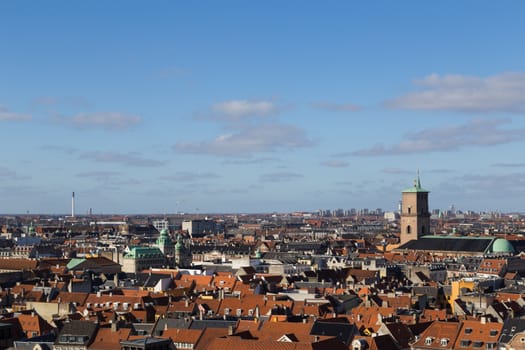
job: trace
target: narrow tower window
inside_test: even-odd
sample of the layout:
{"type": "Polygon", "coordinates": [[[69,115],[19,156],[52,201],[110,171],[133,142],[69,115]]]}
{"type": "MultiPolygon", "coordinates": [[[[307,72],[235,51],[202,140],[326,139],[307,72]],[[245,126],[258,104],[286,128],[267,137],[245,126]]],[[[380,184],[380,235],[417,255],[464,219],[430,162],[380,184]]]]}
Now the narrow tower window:
{"type": "Polygon", "coordinates": [[[411,227],[409,224],[406,229],[407,233],[410,234],[411,232],[411,227]]]}

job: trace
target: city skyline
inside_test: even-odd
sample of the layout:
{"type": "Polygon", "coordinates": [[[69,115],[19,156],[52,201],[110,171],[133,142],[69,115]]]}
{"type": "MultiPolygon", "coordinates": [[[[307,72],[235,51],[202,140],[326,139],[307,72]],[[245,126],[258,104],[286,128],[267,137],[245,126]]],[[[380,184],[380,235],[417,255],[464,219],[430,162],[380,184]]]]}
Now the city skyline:
{"type": "Polygon", "coordinates": [[[93,213],[234,213],[314,211],[320,208],[381,208],[395,211],[403,189],[410,187],[419,168],[423,187],[430,190],[430,207],[483,211],[524,212],[525,191],[525,162],[522,157],[525,135],[525,51],[519,40],[525,33],[521,18],[525,5],[520,2],[376,2],[369,4],[348,2],[312,3],[272,1],[250,3],[238,1],[193,3],[162,1],[151,3],[128,1],[75,3],[58,1],[26,5],[16,2],[0,2],[0,80],[0,127],[4,149],[0,171],[0,213],[70,213],[71,193],[76,192],[78,215],[93,209],[93,213]]]}

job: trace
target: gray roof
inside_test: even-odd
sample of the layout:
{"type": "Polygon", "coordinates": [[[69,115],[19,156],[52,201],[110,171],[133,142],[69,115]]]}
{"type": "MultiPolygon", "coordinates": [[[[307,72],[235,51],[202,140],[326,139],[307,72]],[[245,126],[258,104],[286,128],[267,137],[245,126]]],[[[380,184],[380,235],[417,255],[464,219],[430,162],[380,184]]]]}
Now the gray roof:
{"type": "Polygon", "coordinates": [[[419,239],[410,241],[400,246],[397,250],[412,250],[435,251],[447,251],[460,252],[485,253],[488,249],[495,238],[493,237],[465,237],[443,236],[424,236],[419,239]]]}
{"type": "Polygon", "coordinates": [[[504,322],[502,331],[499,339],[499,343],[507,344],[515,335],[516,334],[525,331],[525,319],[520,319],[514,318],[508,320],[504,322]]]}
{"type": "Polygon", "coordinates": [[[156,344],[171,343],[171,339],[150,337],[149,336],[147,337],[131,340],[122,341],[120,342],[122,346],[143,346],[147,345],[156,344]]]}
{"type": "Polygon", "coordinates": [[[227,320],[215,319],[213,320],[193,320],[189,328],[192,329],[218,328],[227,328],[230,326],[236,327],[237,321],[235,320],[227,320]]]}
{"type": "Polygon", "coordinates": [[[98,324],[91,321],[77,320],[73,320],[68,322],[65,322],[63,327],[58,336],[55,344],[79,343],[87,345],[92,341],[95,334],[98,328],[98,324]],[[73,336],[76,339],[72,339],[73,336]]]}

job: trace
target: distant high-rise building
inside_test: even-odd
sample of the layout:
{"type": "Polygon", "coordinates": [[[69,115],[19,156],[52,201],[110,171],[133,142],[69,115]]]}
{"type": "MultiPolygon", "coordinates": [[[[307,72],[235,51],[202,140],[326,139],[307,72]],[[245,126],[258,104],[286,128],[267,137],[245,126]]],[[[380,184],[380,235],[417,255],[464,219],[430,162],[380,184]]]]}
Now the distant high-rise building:
{"type": "Polygon", "coordinates": [[[208,233],[217,233],[218,227],[214,220],[186,220],[182,222],[182,230],[188,232],[191,237],[202,235],[208,233]]]}
{"type": "Polygon", "coordinates": [[[153,220],[152,225],[160,232],[163,230],[169,230],[169,221],[166,219],[160,219],[156,220],[153,220]]]}
{"type": "Polygon", "coordinates": [[[414,182],[414,186],[403,191],[402,192],[401,230],[400,243],[403,244],[411,240],[416,240],[422,236],[429,235],[430,233],[430,215],[428,201],[428,196],[429,192],[421,187],[419,172],[417,178],[414,182]]]}

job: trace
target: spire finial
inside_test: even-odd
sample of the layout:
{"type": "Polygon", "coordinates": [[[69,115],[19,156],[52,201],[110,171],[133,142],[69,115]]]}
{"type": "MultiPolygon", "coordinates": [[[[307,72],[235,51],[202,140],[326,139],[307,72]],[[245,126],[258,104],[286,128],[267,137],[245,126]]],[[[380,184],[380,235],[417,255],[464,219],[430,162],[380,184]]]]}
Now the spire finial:
{"type": "Polygon", "coordinates": [[[417,182],[416,186],[417,188],[421,188],[420,176],[420,172],[418,168],[417,175],[417,182]]]}

